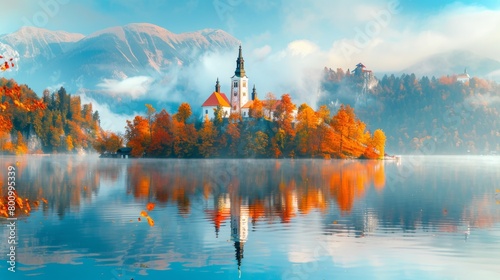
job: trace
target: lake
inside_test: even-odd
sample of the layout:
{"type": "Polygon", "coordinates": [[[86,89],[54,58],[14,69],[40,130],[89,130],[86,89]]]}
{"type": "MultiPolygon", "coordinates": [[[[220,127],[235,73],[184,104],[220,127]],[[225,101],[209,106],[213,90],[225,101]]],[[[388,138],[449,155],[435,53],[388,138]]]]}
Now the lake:
{"type": "MultiPolygon", "coordinates": [[[[9,263],[2,261],[0,267],[0,279],[294,279],[500,279],[500,156],[437,156],[421,157],[403,156],[401,162],[383,161],[296,159],[264,160],[228,159],[165,160],[147,159],[100,159],[95,156],[44,156],[10,157],[0,157],[1,196],[7,196],[7,166],[14,165],[17,193],[24,207],[16,206],[16,273],[8,271],[9,263]]],[[[7,219],[2,216],[0,259],[5,261],[9,252],[7,242],[10,232],[7,219]]]]}

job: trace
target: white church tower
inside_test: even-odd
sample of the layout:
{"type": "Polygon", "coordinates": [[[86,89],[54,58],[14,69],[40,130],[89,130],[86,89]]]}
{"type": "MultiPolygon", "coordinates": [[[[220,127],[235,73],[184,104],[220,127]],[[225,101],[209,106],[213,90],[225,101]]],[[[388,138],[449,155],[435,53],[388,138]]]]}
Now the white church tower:
{"type": "Polygon", "coordinates": [[[239,50],[239,54],[236,62],[236,66],[235,75],[231,79],[231,89],[230,93],[231,97],[230,96],[231,104],[231,113],[237,113],[241,114],[241,108],[247,103],[249,99],[248,82],[248,78],[245,73],[244,66],[244,60],[242,54],[242,49],[240,44],[239,50]]]}

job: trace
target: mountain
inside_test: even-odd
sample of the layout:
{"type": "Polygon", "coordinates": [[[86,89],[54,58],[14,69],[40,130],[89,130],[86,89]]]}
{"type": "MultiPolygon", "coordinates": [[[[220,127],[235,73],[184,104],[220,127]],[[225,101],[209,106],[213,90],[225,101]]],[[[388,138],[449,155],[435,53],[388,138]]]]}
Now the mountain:
{"type": "Polygon", "coordinates": [[[463,50],[455,50],[449,52],[433,55],[401,71],[401,73],[413,73],[418,76],[433,76],[437,77],[464,73],[465,68],[471,77],[472,76],[487,78],[500,80],[500,76],[498,72],[500,69],[500,62],[493,59],[481,56],[469,51],[463,50]]]}
{"type": "Polygon", "coordinates": [[[235,50],[240,42],[229,34],[221,30],[208,29],[187,33],[176,34],[156,25],[145,23],[138,23],[114,27],[98,31],[87,36],[59,31],[53,31],[32,27],[25,27],[12,34],[0,36],[0,43],[7,44],[19,53],[18,72],[9,74],[21,83],[28,83],[39,95],[43,89],[50,86],[63,84],[69,92],[74,92],[79,88],[98,89],[97,85],[107,79],[113,79],[122,80],[130,77],[159,75],[173,67],[184,67],[195,61],[205,53],[235,50]]]}
{"type": "Polygon", "coordinates": [[[48,59],[66,51],[70,45],[84,38],[84,34],[70,33],[63,31],[51,31],[39,28],[31,27],[23,27],[14,33],[0,36],[0,41],[11,46],[19,52],[20,56],[24,59],[31,59],[39,57],[40,58],[48,59]]]}
{"type": "Polygon", "coordinates": [[[82,39],[85,35],[74,33],[70,33],[63,31],[51,31],[39,28],[31,27],[23,27],[16,32],[11,34],[4,35],[0,37],[0,42],[8,45],[19,53],[19,66],[25,69],[28,74],[34,73],[50,60],[59,56],[71,48],[72,45],[82,39]]]}

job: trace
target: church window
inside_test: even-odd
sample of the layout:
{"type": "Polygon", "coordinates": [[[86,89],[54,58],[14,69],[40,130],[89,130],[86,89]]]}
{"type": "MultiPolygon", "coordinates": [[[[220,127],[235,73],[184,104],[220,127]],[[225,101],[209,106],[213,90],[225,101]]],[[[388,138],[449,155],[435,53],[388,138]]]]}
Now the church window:
{"type": "Polygon", "coordinates": [[[247,113],[245,110],[244,115],[246,118],[247,113]]]}
{"type": "Polygon", "coordinates": [[[205,114],[208,114],[208,110],[207,111],[206,109],[205,114]]]}
{"type": "Polygon", "coordinates": [[[234,92],[234,96],[237,96],[237,92],[234,92]]]}
{"type": "Polygon", "coordinates": [[[237,88],[238,86],[238,82],[234,82],[233,85],[234,88],[237,88]]]}
{"type": "Polygon", "coordinates": [[[246,96],[246,92],[243,92],[243,96],[246,96]]]}
{"type": "Polygon", "coordinates": [[[236,106],[233,106],[233,110],[236,110],[236,106]]]}
{"type": "Polygon", "coordinates": [[[246,87],[246,81],[244,81],[242,87],[246,87]]]}

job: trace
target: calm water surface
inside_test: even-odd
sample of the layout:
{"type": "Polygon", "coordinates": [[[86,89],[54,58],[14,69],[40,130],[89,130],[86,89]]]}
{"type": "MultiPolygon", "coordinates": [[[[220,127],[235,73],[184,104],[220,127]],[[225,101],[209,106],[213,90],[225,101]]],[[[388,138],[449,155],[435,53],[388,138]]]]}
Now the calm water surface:
{"type": "MultiPolygon", "coordinates": [[[[99,159],[95,157],[59,156],[0,157],[1,196],[6,196],[7,166],[15,163],[18,196],[31,204],[31,209],[18,209],[17,235],[18,239],[16,273],[9,272],[5,260],[0,265],[0,279],[239,279],[402,279],[500,279],[500,193],[500,157],[403,157],[402,162],[339,160],[196,160],[99,159]]],[[[8,228],[2,216],[0,234],[0,259],[6,260],[8,228]]]]}

